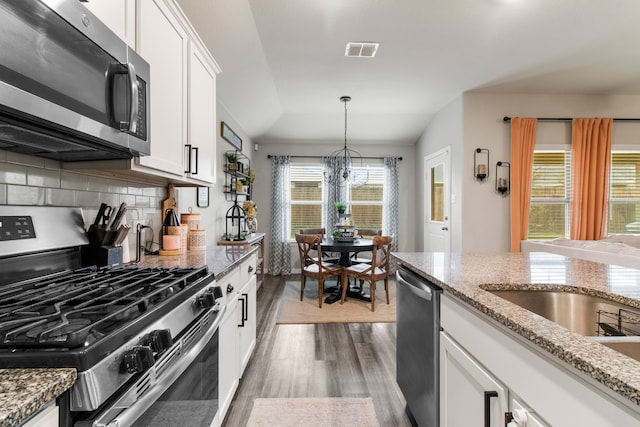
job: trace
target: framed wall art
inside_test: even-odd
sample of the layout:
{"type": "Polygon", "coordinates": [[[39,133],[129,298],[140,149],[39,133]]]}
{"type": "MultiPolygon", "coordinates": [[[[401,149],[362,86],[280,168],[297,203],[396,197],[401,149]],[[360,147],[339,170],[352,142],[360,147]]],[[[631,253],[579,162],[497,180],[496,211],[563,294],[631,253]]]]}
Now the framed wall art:
{"type": "Polygon", "coordinates": [[[242,151],[242,139],[223,121],[221,121],[221,134],[222,138],[238,149],[240,151],[242,151]]]}

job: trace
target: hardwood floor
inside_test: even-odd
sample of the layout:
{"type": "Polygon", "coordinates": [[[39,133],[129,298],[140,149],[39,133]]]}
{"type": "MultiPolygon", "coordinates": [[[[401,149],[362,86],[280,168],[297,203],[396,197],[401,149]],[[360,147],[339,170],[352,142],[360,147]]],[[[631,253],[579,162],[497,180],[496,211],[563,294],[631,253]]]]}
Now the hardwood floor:
{"type": "Polygon", "coordinates": [[[372,397],[380,426],[412,426],[404,411],[405,401],[395,381],[395,323],[374,323],[287,325],[276,325],[277,311],[285,280],[291,280],[296,276],[268,276],[257,295],[257,344],[223,424],[224,427],[235,427],[246,426],[254,399],[272,397],[372,397]]]}

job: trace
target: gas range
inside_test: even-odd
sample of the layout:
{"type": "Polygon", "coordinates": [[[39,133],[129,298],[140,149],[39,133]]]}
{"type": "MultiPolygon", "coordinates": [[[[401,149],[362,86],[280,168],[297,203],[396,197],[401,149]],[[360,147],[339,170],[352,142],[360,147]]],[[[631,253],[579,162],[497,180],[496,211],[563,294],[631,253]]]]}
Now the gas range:
{"type": "Polygon", "coordinates": [[[216,300],[223,293],[215,285],[215,277],[206,267],[164,268],[142,268],[134,266],[112,268],[82,267],[81,262],[81,248],[87,242],[81,210],[65,208],[0,206],[0,368],[71,367],[78,369],[77,381],[70,392],[69,411],[95,411],[127,385],[148,375],[147,386],[159,379],[158,364],[165,365],[185,352],[201,336],[206,335],[224,309],[216,300]],[[63,236],[58,245],[55,235],[63,236]]]}

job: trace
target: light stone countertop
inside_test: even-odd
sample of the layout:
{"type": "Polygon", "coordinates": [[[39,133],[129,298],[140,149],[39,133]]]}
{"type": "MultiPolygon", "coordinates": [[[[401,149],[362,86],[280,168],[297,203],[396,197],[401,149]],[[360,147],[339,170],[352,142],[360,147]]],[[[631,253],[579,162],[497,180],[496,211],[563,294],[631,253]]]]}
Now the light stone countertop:
{"type": "Polygon", "coordinates": [[[593,379],[619,396],[640,406],[640,362],[635,360],[520,307],[485,290],[527,289],[575,291],[607,298],[640,308],[640,270],[598,263],[546,253],[526,253],[475,254],[413,253],[392,253],[393,257],[406,267],[439,286],[447,293],[495,320],[586,376],[593,379]]]}
{"type": "MultiPolygon", "coordinates": [[[[0,369],[0,427],[9,427],[14,426],[35,412],[48,402],[57,397],[73,386],[76,379],[76,370],[72,368],[56,369],[42,368],[32,369],[0,369]]],[[[258,249],[253,247],[241,246],[208,246],[206,250],[190,251],[180,255],[170,256],[143,256],[138,266],[143,267],[199,267],[206,265],[216,278],[221,278],[258,249]]]]}

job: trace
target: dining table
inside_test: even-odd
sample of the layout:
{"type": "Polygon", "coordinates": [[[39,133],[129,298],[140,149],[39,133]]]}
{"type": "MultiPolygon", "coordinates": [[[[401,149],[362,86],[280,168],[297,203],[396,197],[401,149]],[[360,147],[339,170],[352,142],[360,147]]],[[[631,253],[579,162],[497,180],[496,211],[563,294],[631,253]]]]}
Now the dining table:
{"type": "MultiPolygon", "coordinates": [[[[345,267],[352,265],[351,258],[351,254],[357,252],[373,251],[373,243],[372,239],[364,238],[335,238],[328,236],[322,240],[320,245],[323,254],[329,252],[336,252],[340,254],[338,264],[345,267]]],[[[369,302],[371,301],[370,295],[363,292],[363,290],[357,285],[350,286],[347,280],[346,284],[339,280],[339,286],[332,290],[331,294],[325,298],[324,303],[331,304],[341,299],[342,286],[348,286],[347,291],[347,297],[353,298],[369,302]]]]}

